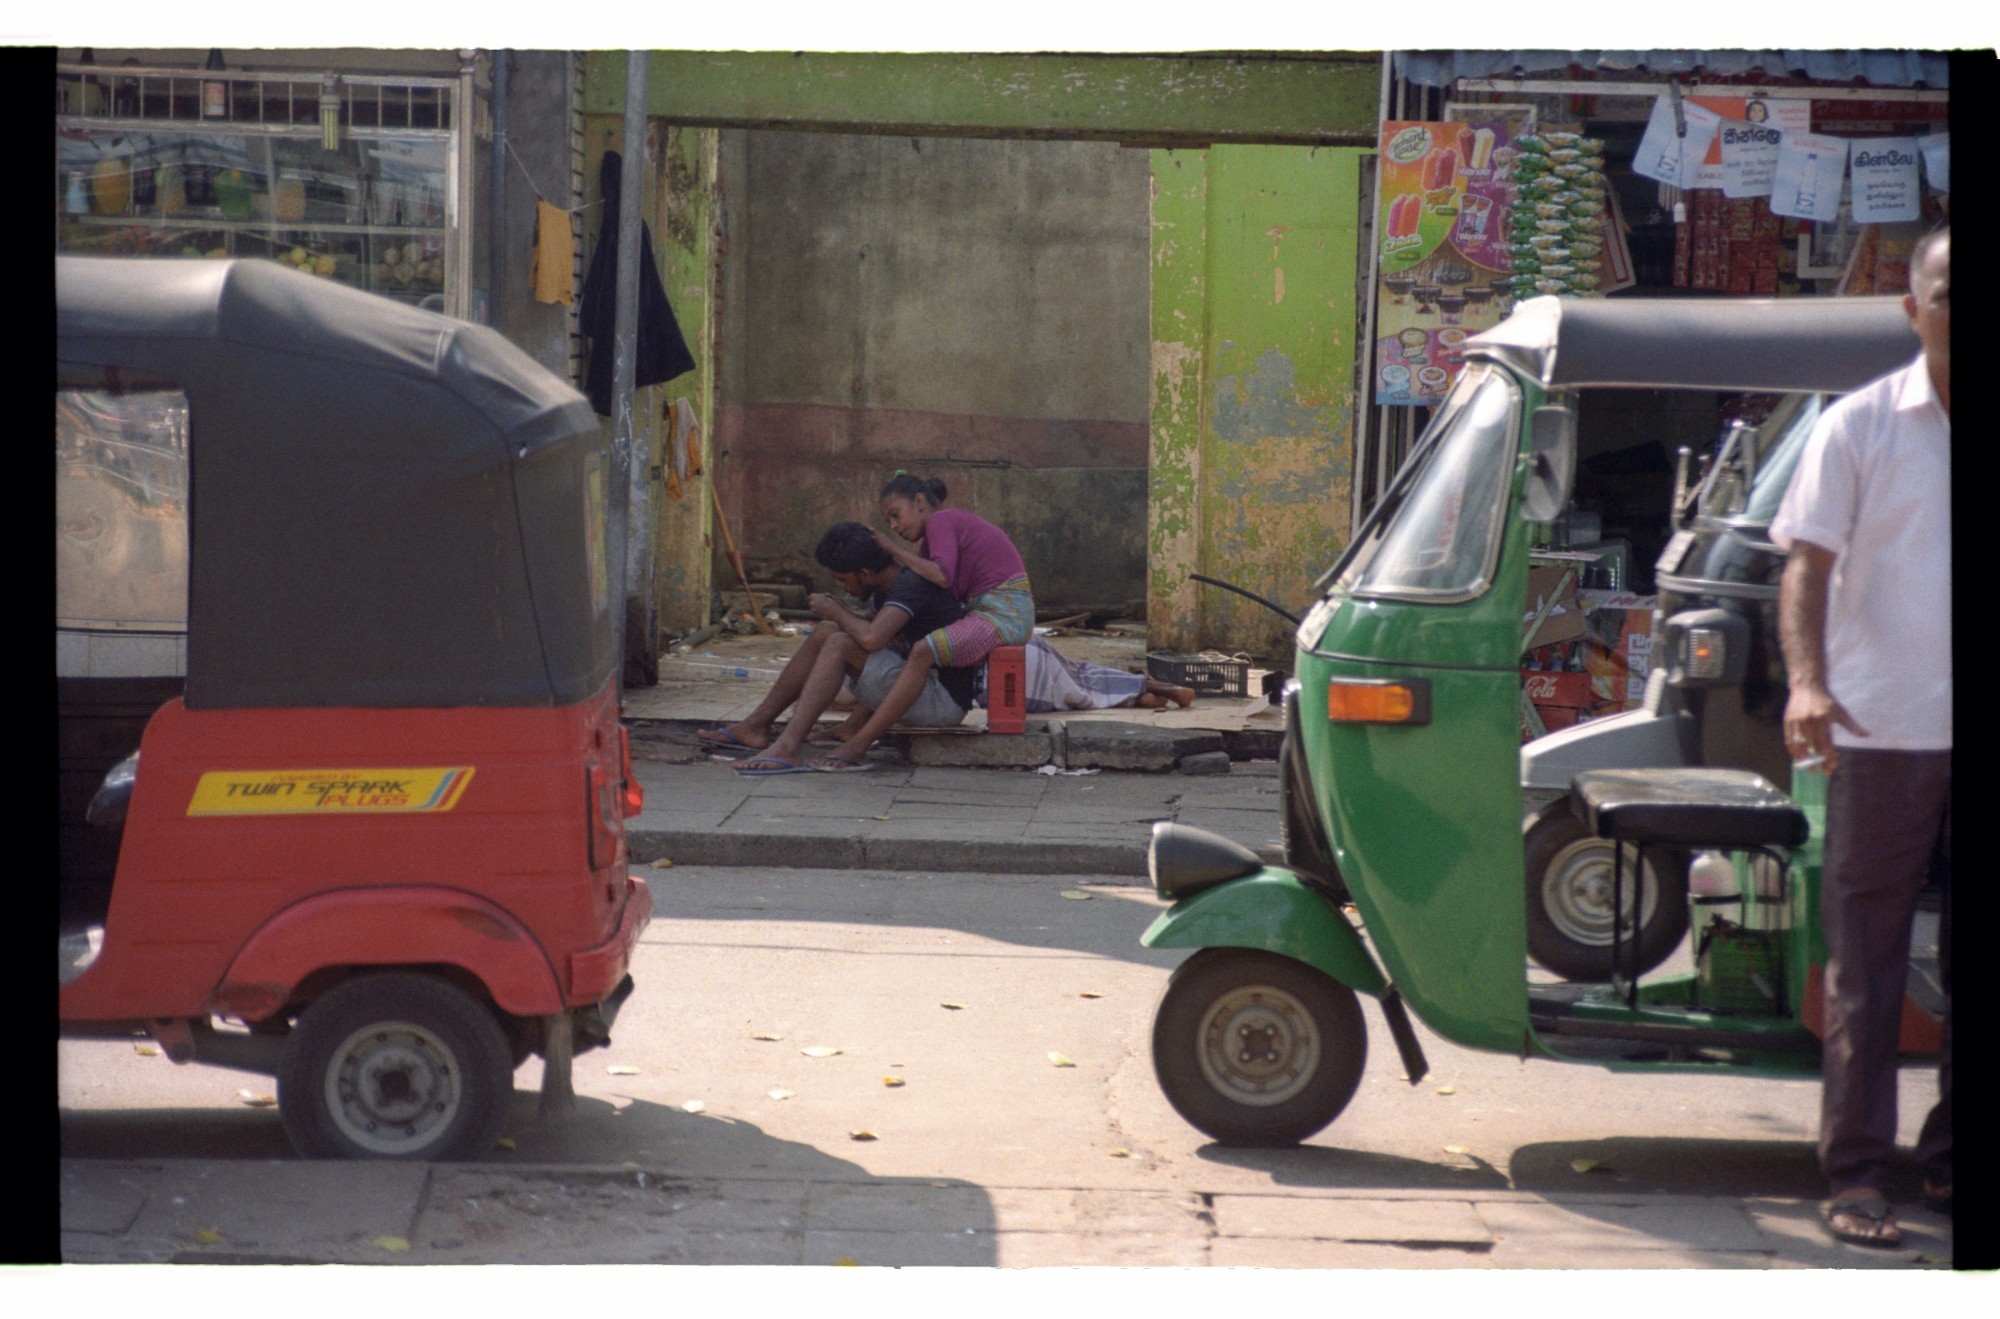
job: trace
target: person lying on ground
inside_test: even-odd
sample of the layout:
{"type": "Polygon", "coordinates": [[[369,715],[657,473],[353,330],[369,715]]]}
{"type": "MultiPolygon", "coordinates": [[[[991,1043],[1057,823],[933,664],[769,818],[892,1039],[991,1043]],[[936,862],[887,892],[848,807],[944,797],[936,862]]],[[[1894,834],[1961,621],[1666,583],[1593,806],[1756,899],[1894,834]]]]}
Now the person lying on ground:
{"type": "Polygon", "coordinates": [[[1171,703],[1185,710],[1193,704],[1195,694],[1192,689],[1170,685],[1144,675],[1066,657],[1042,636],[1032,636],[1025,648],[1024,699],[1027,713],[1039,713],[1124,707],[1161,708],[1171,703]]]}
{"type": "Polygon", "coordinates": [[[974,670],[999,646],[1025,645],[1034,632],[1034,600],[1025,567],[1011,539],[995,525],[962,510],[942,508],[948,492],[942,482],[899,472],[880,491],[881,513],[895,535],[874,534],[875,542],[905,570],[947,591],[966,608],[962,619],[933,630],[912,650],[895,683],[871,715],[847,736],[835,751],[814,761],[821,768],[844,768],[860,764],[868,748],[900,720],[906,719],[932,668],[974,670]]]}
{"type": "MultiPolygon", "coordinates": [[[[807,771],[801,750],[816,721],[850,683],[863,717],[886,697],[905,664],[902,654],[922,637],[961,618],[963,609],[942,589],[905,570],[878,547],[867,527],[848,521],[831,527],[821,538],[814,555],[849,596],[870,600],[870,613],[859,615],[828,595],[811,595],[808,607],[821,619],[750,715],[734,724],[698,732],[698,739],[709,745],[759,753],[735,766],[739,773],[758,775],[807,771]],[[794,716],[774,739],[773,724],[789,708],[794,716]]],[[[961,723],[971,703],[975,675],[967,669],[931,669],[904,710],[912,718],[938,727],[961,723]]],[[[829,765],[825,768],[857,768],[866,764],[857,757],[852,764],[829,765]]]]}

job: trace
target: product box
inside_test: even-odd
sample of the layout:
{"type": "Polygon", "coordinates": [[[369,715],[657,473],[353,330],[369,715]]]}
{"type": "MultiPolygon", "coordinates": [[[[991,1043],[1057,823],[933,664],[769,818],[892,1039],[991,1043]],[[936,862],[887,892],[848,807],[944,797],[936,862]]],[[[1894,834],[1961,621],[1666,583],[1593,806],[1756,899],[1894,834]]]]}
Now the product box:
{"type": "Polygon", "coordinates": [[[1565,643],[1586,636],[1588,629],[1575,585],[1575,570],[1558,565],[1530,567],[1527,606],[1522,620],[1524,628],[1531,623],[1567,572],[1570,580],[1569,586],[1554,602],[1524,649],[1532,649],[1565,643]]]}
{"type": "MultiPolygon", "coordinates": [[[[1523,669],[1522,674],[1524,695],[1532,705],[1544,732],[1552,732],[1571,727],[1599,712],[1603,704],[1594,694],[1591,675],[1587,672],[1523,669]]],[[[1526,723],[1525,712],[1522,722],[1522,740],[1531,740],[1536,731],[1526,723]]]]}
{"type": "Polygon", "coordinates": [[[1656,596],[1597,590],[1579,592],[1589,633],[1584,646],[1585,667],[1592,679],[1594,695],[1613,710],[1631,709],[1642,703],[1651,667],[1656,596]]]}

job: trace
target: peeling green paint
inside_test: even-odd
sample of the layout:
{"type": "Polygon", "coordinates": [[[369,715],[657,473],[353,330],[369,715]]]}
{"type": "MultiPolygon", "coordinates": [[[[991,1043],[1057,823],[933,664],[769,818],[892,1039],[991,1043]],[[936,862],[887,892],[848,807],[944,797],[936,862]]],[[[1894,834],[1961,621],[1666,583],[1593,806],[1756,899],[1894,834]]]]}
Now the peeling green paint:
{"type": "Polygon", "coordinates": [[[1355,277],[1360,152],[1220,145],[1205,152],[1155,152],[1153,487],[1149,552],[1149,645],[1174,649],[1216,648],[1284,656],[1291,625],[1243,597],[1188,583],[1190,571],[1226,580],[1300,612],[1308,585],[1334,557],[1346,536],[1352,468],[1355,277]]]}

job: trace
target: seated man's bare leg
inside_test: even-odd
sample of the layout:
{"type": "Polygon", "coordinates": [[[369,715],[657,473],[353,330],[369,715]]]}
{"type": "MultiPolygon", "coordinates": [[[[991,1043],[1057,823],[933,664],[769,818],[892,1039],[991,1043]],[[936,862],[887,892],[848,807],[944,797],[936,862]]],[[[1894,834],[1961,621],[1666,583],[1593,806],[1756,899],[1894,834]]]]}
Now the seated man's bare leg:
{"type": "Polygon", "coordinates": [[[829,637],[845,635],[835,624],[824,622],[816,626],[782,669],[770,690],[750,714],[741,720],[718,729],[702,729],[697,735],[701,741],[717,746],[740,746],[756,749],[768,748],[771,740],[770,729],[778,717],[798,699],[829,637]]]}
{"type": "Polygon", "coordinates": [[[817,657],[802,685],[792,719],[758,759],[800,763],[803,744],[818,718],[841,690],[846,679],[859,673],[867,654],[850,636],[837,630],[819,649],[817,657]]]}
{"type": "Polygon", "coordinates": [[[858,764],[864,759],[867,751],[915,702],[921,694],[934,662],[934,656],[928,643],[917,643],[881,703],[856,732],[849,735],[832,754],[858,764]]]}

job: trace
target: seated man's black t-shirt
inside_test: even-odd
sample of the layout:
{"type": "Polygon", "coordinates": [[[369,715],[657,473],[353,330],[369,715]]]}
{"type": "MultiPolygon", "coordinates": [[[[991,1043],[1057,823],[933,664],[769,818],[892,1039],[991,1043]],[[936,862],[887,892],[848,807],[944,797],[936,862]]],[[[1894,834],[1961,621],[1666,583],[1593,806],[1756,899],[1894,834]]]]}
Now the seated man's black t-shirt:
{"type": "MultiPolygon", "coordinates": [[[[906,658],[912,648],[931,632],[961,620],[966,610],[949,592],[907,569],[903,569],[886,589],[876,593],[873,604],[877,611],[889,605],[908,611],[910,618],[890,646],[906,658]]],[[[963,708],[970,709],[975,697],[978,675],[972,667],[939,667],[933,669],[947,694],[963,708]]]]}

